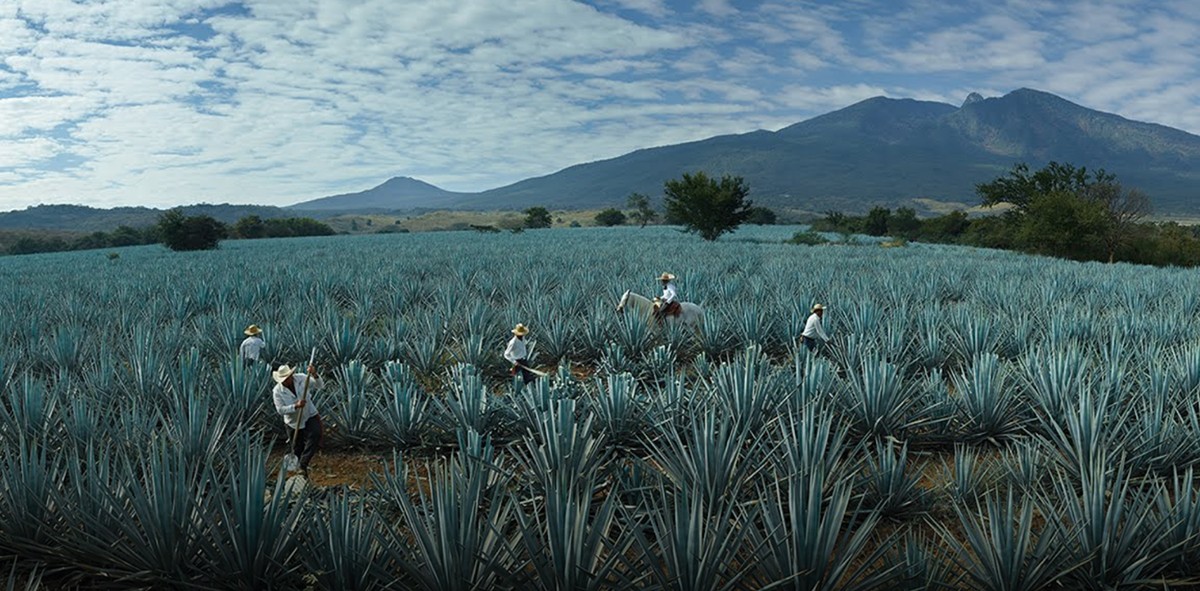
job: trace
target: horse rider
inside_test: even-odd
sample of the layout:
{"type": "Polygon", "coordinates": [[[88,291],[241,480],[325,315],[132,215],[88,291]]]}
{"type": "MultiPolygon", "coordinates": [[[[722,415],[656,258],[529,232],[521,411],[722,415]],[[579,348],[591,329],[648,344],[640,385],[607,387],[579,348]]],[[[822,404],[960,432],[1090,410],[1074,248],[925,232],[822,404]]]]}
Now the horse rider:
{"type": "Polygon", "coordinates": [[[663,292],[659,299],[659,303],[655,313],[657,319],[661,322],[668,316],[678,316],[682,311],[682,309],[674,282],[675,275],[665,272],[659,278],[663,287],[663,292]]]}

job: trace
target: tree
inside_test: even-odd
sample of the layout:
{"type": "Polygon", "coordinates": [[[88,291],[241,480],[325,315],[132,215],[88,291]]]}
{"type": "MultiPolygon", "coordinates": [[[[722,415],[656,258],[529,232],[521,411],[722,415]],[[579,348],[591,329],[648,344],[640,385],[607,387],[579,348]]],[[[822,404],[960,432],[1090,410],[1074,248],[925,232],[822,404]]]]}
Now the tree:
{"type": "Polygon", "coordinates": [[[665,186],[667,218],[684,226],[688,232],[698,233],[704,240],[714,240],[724,233],[734,230],[749,217],[752,203],[747,197],[749,190],[741,177],[724,175],[720,181],[710,178],[703,172],[698,172],[694,175],[683,174],[681,179],[666,181],[665,186]]]}
{"type": "Polygon", "coordinates": [[[217,247],[220,239],[225,238],[227,234],[227,228],[220,222],[208,215],[190,216],[185,216],[179,207],[160,214],[158,225],[160,236],[164,245],[173,250],[180,251],[213,249],[217,247]]]}
{"type": "Polygon", "coordinates": [[[876,206],[871,209],[868,213],[864,223],[864,233],[871,236],[883,236],[887,234],[888,230],[888,224],[891,213],[890,209],[876,206]]]}
{"type": "Polygon", "coordinates": [[[549,228],[552,222],[552,218],[548,210],[543,207],[532,207],[524,210],[525,217],[524,226],[527,228],[549,228]]]}
{"type": "Polygon", "coordinates": [[[638,223],[639,227],[643,227],[657,218],[657,214],[654,209],[650,206],[649,198],[645,195],[636,192],[629,195],[627,199],[627,206],[636,210],[628,216],[634,223],[638,223]]]}
{"type": "Polygon", "coordinates": [[[604,226],[614,226],[623,225],[626,220],[626,215],[619,210],[613,208],[609,208],[597,213],[594,219],[597,225],[604,226]]]}
{"type": "Polygon", "coordinates": [[[1103,205],[1099,202],[1087,199],[1070,192],[1059,191],[1036,196],[1027,204],[1027,214],[1022,217],[1016,236],[1018,247],[1034,253],[1079,260],[1096,260],[1104,250],[1103,237],[1107,230],[1108,218],[1103,205]]]}
{"type": "Polygon", "coordinates": [[[1135,229],[1152,210],[1148,195],[1137,189],[1125,189],[1116,180],[1093,185],[1086,190],[1085,198],[1103,205],[1109,223],[1102,237],[1108,257],[1108,262],[1114,262],[1116,251],[1129,242],[1135,229]]]}
{"type": "Polygon", "coordinates": [[[1031,174],[1028,165],[1024,163],[1016,164],[1006,177],[1002,177],[989,182],[976,185],[976,191],[980,195],[983,205],[989,207],[1004,203],[1015,205],[1018,210],[1025,211],[1035,197],[1056,193],[1069,193],[1080,194],[1093,185],[1114,182],[1116,177],[1101,169],[1090,175],[1085,167],[1076,168],[1072,165],[1050,162],[1047,166],[1031,174]]]}
{"type": "Polygon", "coordinates": [[[264,237],[265,228],[263,221],[259,215],[248,215],[240,219],[235,223],[234,230],[234,235],[240,238],[247,239],[256,239],[264,237]]]}
{"type": "Polygon", "coordinates": [[[892,236],[902,238],[909,240],[915,239],[921,227],[921,222],[917,217],[915,211],[911,208],[905,207],[901,207],[888,219],[887,226],[887,233],[892,236]]]}
{"type": "Polygon", "coordinates": [[[747,223],[757,225],[774,225],[777,221],[777,214],[772,210],[766,207],[760,206],[750,207],[750,214],[746,221],[747,223]]]}

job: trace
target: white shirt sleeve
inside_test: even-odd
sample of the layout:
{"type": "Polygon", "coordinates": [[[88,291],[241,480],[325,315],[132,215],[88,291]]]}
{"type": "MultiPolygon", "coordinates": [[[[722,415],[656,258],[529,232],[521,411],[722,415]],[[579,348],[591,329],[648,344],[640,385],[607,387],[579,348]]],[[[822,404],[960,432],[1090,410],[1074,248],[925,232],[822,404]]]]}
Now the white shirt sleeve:
{"type": "Polygon", "coordinates": [[[808,318],[802,336],[810,338],[819,338],[826,342],[830,340],[823,327],[822,319],[817,314],[813,313],[808,318]]]}
{"type": "Polygon", "coordinates": [[[673,282],[669,282],[664,288],[663,293],[661,298],[664,305],[675,301],[677,297],[677,294],[675,286],[673,282]]]}
{"type": "Polygon", "coordinates": [[[295,414],[297,410],[294,406],[298,399],[296,395],[287,388],[281,384],[277,384],[273,390],[273,399],[276,410],[278,414],[286,416],[295,414]]]}
{"type": "Polygon", "coordinates": [[[526,357],[526,352],[525,343],[520,339],[514,336],[509,342],[504,353],[505,359],[514,364],[519,360],[526,357]]]}

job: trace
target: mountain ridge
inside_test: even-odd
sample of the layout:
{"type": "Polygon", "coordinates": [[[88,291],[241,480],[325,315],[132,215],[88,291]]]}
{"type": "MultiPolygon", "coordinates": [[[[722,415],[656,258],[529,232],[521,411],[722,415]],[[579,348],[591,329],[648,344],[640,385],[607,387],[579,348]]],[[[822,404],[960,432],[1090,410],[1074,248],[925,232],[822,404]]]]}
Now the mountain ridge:
{"type": "MultiPolygon", "coordinates": [[[[1090,109],[1048,92],[1021,87],[997,98],[971,93],[961,105],[904,98],[872,97],[773,131],[758,130],[636,150],[611,158],[576,164],[551,173],[478,192],[452,192],[413,177],[397,176],[367,190],[318,198],[283,207],[198,204],[187,212],[214,215],[204,207],[226,207],[214,217],[227,221],[234,215],[331,217],[342,213],[412,212],[435,209],[478,210],[519,210],[534,206],[577,210],[624,206],[629,194],[636,192],[658,197],[665,181],[701,169],[713,177],[728,174],[744,177],[756,204],[816,213],[829,210],[863,212],[873,206],[912,206],[928,212],[923,203],[977,203],[974,186],[1006,174],[1019,161],[1036,168],[1055,161],[1111,172],[1126,186],[1139,188],[1150,197],[1157,213],[1195,216],[1200,213],[1200,137],[1182,130],[1090,109]]],[[[108,230],[120,224],[150,223],[160,210],[148,208],[117,208],[113,210],[55,210],[42,206],[0,214],[0,228],[39,228],[83,231],[108,230]]]]}
{"type": "Polygon", "coordinates": [[[437,206],[460,209],[496,208],[499,203],[515,210],[537,205],[559,208],[621,207],[629,193],[660,194],[665,180],[696,170],[744,177],[751,189],[751,198],[763,205],[820,211],[831,209],[862,211],[874,205],[907,205],[918,199],[951,202],[976,202],[975,185],[1003,175],[1018,161],[1037,167],[1056,161],[1112,172],[1127,186],[1143,188],[1162,212],[1200,214],[1196,188],[1200,179],[1200,136],[1159,124],[1142,122],[1087,108],[1047,92],[1023,87],[997,98],[971,93],[961,105],[904,98],[873,97],[774,131],[757,130],[665,146],[640,149],[612,158],[573,165],[555,172],[476,193],[459,193],[437,206]]]}

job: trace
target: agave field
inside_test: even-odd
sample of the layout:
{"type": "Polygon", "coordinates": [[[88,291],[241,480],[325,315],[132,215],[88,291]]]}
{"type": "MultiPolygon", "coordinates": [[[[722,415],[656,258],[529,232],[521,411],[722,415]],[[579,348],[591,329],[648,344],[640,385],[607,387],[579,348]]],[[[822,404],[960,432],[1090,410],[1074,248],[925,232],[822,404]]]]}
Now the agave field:
{"type": "Polygon", "coordinates": [[[442,233],[225,242],[218,251],[178,255],[157,247],[0,258],[0,555],[10,588],[349,589],[794,589],[1163,589],[1193,584],[1200,566],[1200,292],[1194,271],[1068,262],[947,246],[785,245],[794,228],[752,228],[710,244],[667,228],[597,228],[504,234],[442,233]],[[326,450],[362,450],[391,458],[362,490],[318,489],[287,495],[276,458],[288,439],[270,401],[266,367],[244,368],[235,356],[242,330],[250,322],[263,326],[269,360],[302,364],[314,346],[326,386],[315,394],[327,427],[326,450]],[[705,306],[701,332],[656,327],[614,308],[625,289],[653,296],[662,271],[675,272],[683,298],[705,306]],[[515,323],[530,325],[534,365],[551,375],[525,386],[512,382],[500,353],[515,323]],[[815,355],[796,344],[811,306],[823,302],[833,344],[815,355]]]}

